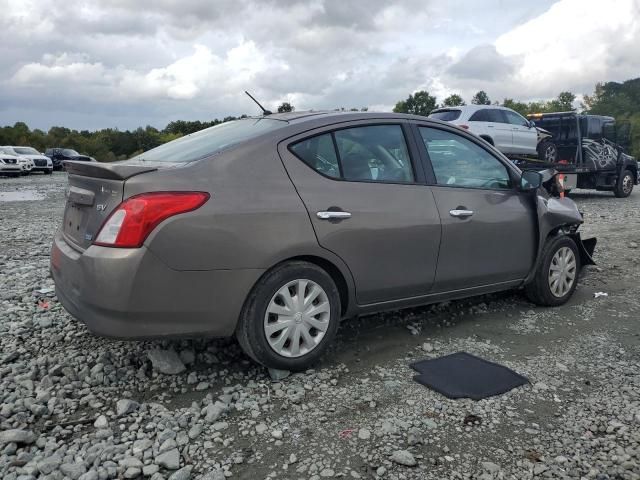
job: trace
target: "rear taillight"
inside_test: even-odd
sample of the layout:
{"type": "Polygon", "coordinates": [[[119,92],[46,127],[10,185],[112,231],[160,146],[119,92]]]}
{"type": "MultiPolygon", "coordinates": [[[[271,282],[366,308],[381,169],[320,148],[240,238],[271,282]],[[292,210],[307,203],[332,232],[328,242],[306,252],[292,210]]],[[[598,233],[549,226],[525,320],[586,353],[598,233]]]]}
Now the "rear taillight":
{"type": "Polygon", "coordinates": [[[469,129],[469,126],[465,124],[459,124],[458,127],[466,130],[469,129]]]}
{"type": "Polygon", "coordinates": [[[170,217],[195,210],[200,207],[209,199],[210,195],[204,192],[155,192],[136,195],[129,198],[123,202],[111,213],[102,226],[94,242],[95,245],[125,248],[137,248],[141,246],[149,234],[163,221],[170,217]]]}

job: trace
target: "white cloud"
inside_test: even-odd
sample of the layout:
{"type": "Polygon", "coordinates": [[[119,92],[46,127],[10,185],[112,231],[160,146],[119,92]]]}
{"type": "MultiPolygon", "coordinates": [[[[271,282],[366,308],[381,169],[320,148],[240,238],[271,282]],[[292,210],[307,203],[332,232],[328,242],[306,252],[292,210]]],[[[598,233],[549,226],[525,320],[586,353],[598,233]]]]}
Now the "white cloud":
{"type": "Polygon", "coordinates": [[[581,0],[562,0],[551,7],[548,11],[501,36],[495,42],[497,52],[506,57],[518,57],[521,65],[513,77],[514,82],[526,88],[527,94],[545,96],[563,89],[592,88],[596,81],[623,80],[640,73],[640,5],[637,0],[588,1],[581,0]],[[610,61],[620,54],[629,50],[635,52],[630,63],[610,61]]]}
{"type": "Polygon", "coordinates": [[[399,100],[418,89],[427,89],[441,100],[450,93],[460,93],[468,101],[477,90],[485,89],[493,100],[511,97],[523,100],[556,96],[562,89],[588,94],[597,81],[624,80],[640,73],[640,44],[638,0],[540,0],[532,3],[515,0],[485,0],[481,6],[470,0],[406,0],[395,2],[376,0],[360,4],[338,0],[181,0],[65,0],[4,0],[0,19],[0,124],[22,120],[40,128],[49,126],[52,118],[72,119],[71,127],[84,127],[83,117],[93,126],[106,125],[128,128],[151,122],[160,128],[170,119],[208,119],[257,111],[242,93],[247,88],[269,109],[286,100],[299,109],[368,106],[372,109],[389,109],[399,100]]]}

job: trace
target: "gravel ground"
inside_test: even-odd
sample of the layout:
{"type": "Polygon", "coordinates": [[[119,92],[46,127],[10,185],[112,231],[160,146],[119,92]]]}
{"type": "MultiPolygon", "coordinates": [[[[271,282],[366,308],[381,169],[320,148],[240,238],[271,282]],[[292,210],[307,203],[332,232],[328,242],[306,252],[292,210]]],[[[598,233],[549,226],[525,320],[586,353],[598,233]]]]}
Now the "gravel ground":
{"type": "Polygon", "coordinates": [[[637,295],[640,191],[623,200],[606,193],[581,191],[572,195],[586,215],[584,233],[598,236],[597,267],[586,268],[575,296],[567,305],[554,309],[536,308],[515,292],[361,318],[343,323],[337,341],[318,369],[276,380],[247,360],[234,341],[124,342],[96,338],[64,311],[55,297],[48,271],[50,241],[63,213],[66,176],[62,174],[0,180],[0,477],[6,480],[139,478],[166,479],[260,479],[383,478],[387,479],[538,478],[640,479],[640,302],[637,295]],[[530,378],[531,384],[485,401],[450,400],[414,382],[408,362],[441,355],[462,350],[505,365],[530,378]],[[595,298],[596,291],[609,294],[595,298]]]}

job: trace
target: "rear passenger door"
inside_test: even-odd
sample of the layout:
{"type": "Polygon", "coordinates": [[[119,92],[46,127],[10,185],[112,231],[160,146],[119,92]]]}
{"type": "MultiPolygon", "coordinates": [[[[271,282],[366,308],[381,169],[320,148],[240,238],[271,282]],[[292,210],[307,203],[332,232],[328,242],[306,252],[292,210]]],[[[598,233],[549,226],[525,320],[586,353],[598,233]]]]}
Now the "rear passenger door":
{"type": "Polygon", "coordinates": [[[419,126],[418,130],[428,163],[426,167],[433,171],[434,184],[432,188],[441,217],[442,227],[442,239],[434,288],[434,292],[442,292],[493,285],[524,279],[533,264],[537,242],[535,210],[530,198],[516,189],[506,164],[479,143],[452,131],[428,126],[419,126]]]}
{"type": "Polygon", "coordinates": [[[439,216],[431,190],[424,182],[424,173],[420,163],[414,161],[417,148],[410,131],[402,122],[386,123],[359,122],[341,127],[328,127],[300,135],[279,144],[278,150],[286,169],[306,207],[320,245],[342,258],[352,272],[356,286],[356,297],[359,304],[363,305],[428,294],[434,280],[441,232],[439,216]]]}

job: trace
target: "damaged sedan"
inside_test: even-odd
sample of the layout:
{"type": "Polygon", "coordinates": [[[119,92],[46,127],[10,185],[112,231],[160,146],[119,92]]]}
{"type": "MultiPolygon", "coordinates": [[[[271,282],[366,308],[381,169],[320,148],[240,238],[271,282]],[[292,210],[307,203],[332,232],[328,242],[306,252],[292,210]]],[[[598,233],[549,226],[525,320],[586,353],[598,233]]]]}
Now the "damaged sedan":
{"type": "Polygon", "coordinates": [[[191,134],[125,161],[106,164],[66,161],[70,184],[63,222],[54,239],[50,265],[62,305],[96,334],[121,338],[236,336],[247,355],[265,366],[290,370],[305,370],[323,354],[335,336],[340,320],[362,314],[409,307],[510,289],[523,289],[531,302],[552,307],[567,302],[576,288],[581,267],[590,263],[596,240],[582,241],[578,229],[584,220],[573,201],[554,195],[553,172],[521,171],[487,142],[450,124],[412,115],[356,112],[296,112],[241,119],[191,134]]]}

